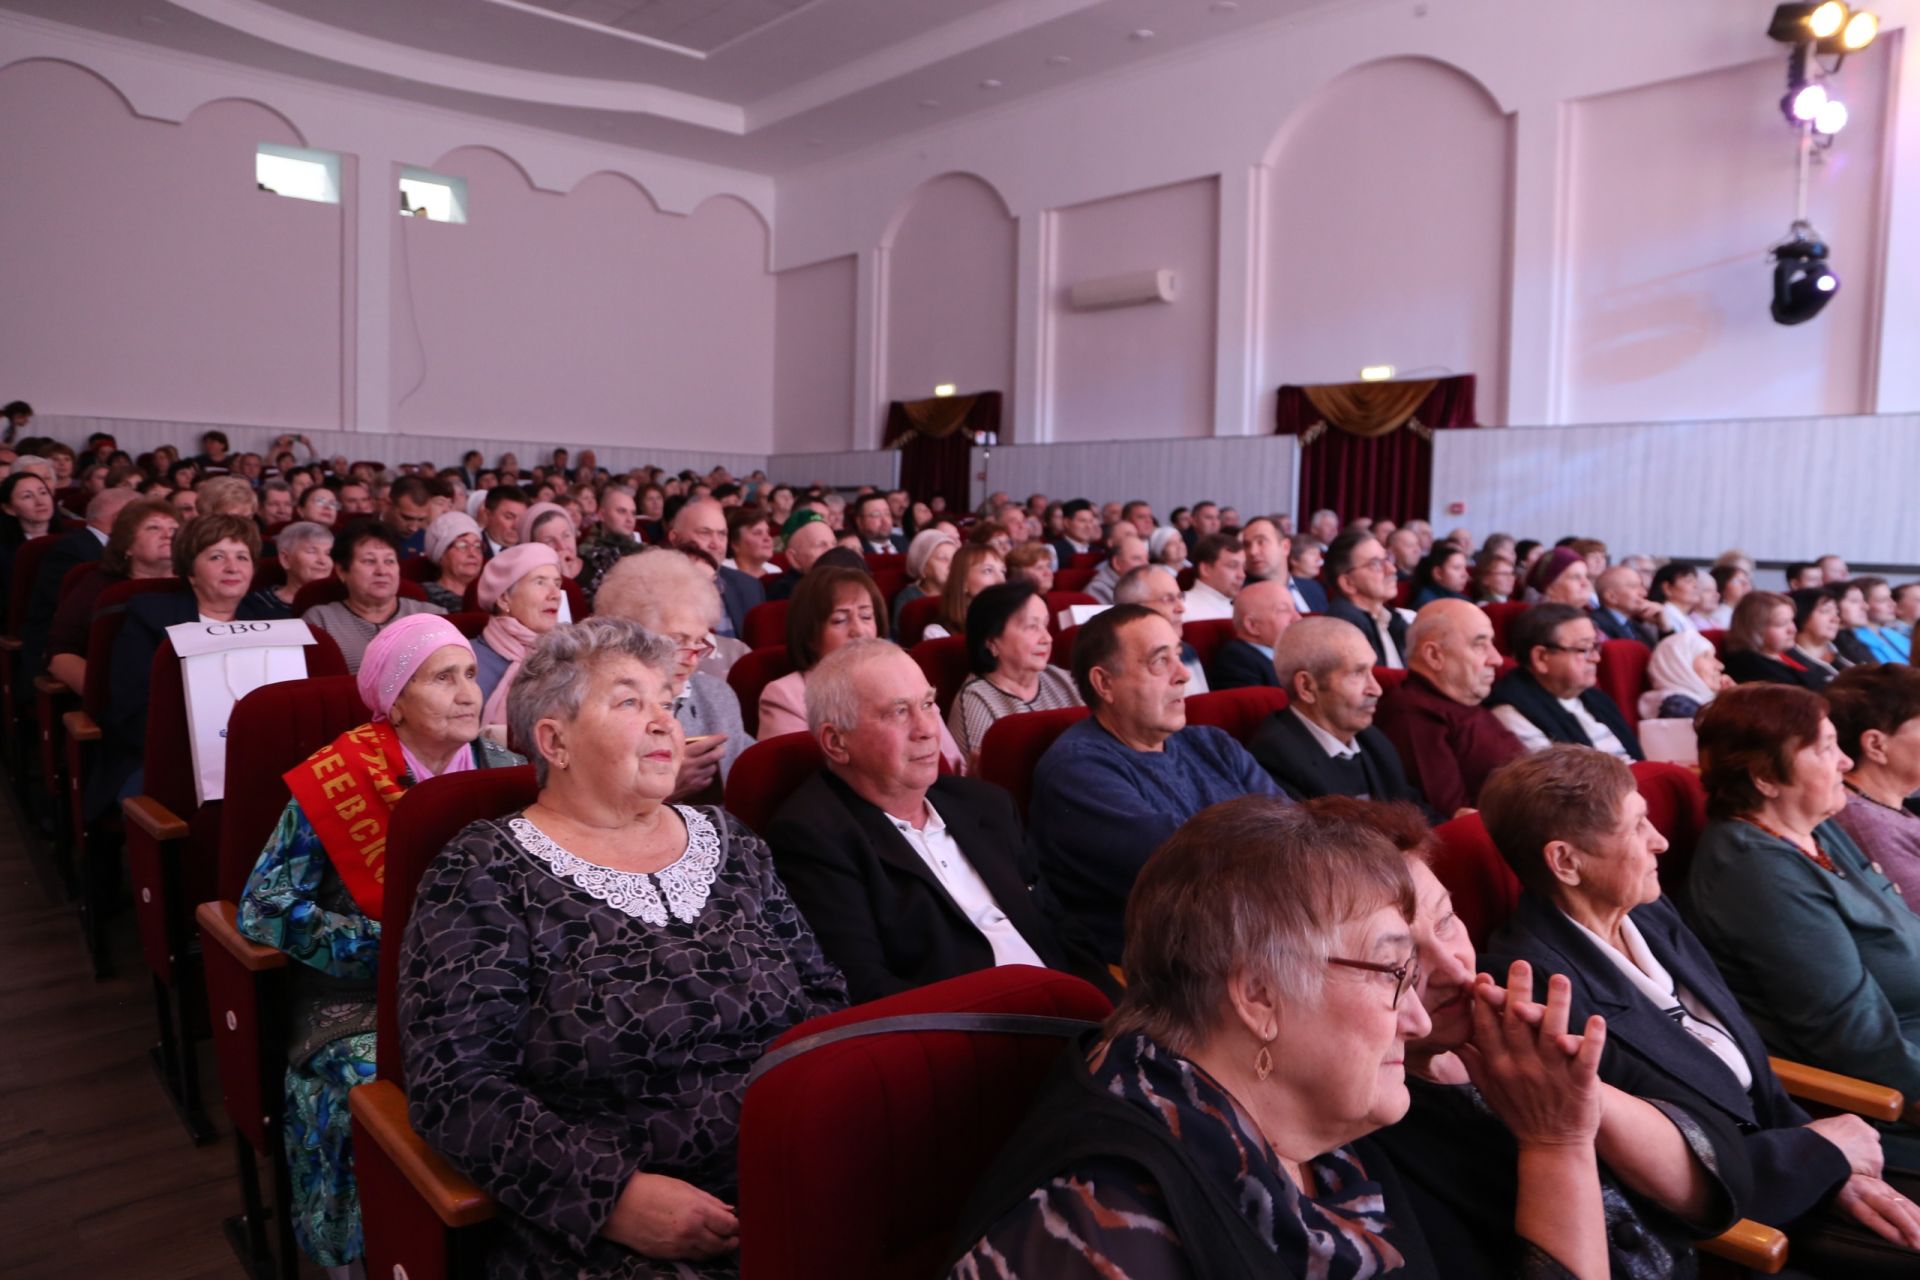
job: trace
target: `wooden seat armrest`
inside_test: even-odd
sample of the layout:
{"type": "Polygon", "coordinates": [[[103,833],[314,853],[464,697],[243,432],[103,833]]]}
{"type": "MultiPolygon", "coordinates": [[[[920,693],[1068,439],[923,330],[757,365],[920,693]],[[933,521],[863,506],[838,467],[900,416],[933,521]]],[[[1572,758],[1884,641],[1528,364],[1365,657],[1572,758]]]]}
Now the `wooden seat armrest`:
{"type": "Polygon", "coordinates": [[[41,674],[34,677],[32,683],[34,690],[38,693],[50,696],[55,696],[71,692],[68,686],[63,682],[47,674],[41,674]]]}
{"type": "Polygon", "coordinates": [[[200,903],[195,914],[204,936],[228,953],[245,969],[252,972],[265,972],[285,968],[290,958],[282,951],[253,941],[237,931],[237,904],[227,901],[200,903]]]}
{"type": "Polygon", "coordinates": [[[453,1228],[469,1227],[492,1219],[496,1208],[488,1195],[427,1146],[409,1124],[405,1096],[392,1081],[378,1080],[353,1088],[348,1096],[352,1115],[446,1226],[453,1228]]]}
{"type": "Polygon", "coordinates": [[[1906,1103],[1899,1090],[1788,1060],[1769,1058],[1770,1064],[1788,1094],[1796,1098],[1852,1113],[1871,1120],[1892,1121],[1900,1119],[1906,1103]]]}
{"type": "Polygon", "coordinates": [[[77,742],[97,742],[102,736],[100,728],[84,710],[72,710],[63,714],[62,721],[68,737],[77,742]]]}
{"type": "Polygon", "coordinates": [[[146,794],[123,799],[121,803],[123,813],[129,823],[138,828],[158,843],[185,840],[189,833],[187,823],[158,801],[146,794]]]}
{"type": "Polygon", "coordinates": [[[1768,1275],[1776,1274],[1784,1267],[1788,1252],[1788,1239],[1781,1230],[1747,1219],[1742,1219],[1722,1235],[1698,1243],[1697,1247],[1703,1252],[1734,1263],[1739,1266],[1768,1275]]]}
{"type": "Polygon", "coordinates": [[[13,653],[20,651],[23,646],[22,640],[18,635],[0,635],[0,652],[13,653]]]}

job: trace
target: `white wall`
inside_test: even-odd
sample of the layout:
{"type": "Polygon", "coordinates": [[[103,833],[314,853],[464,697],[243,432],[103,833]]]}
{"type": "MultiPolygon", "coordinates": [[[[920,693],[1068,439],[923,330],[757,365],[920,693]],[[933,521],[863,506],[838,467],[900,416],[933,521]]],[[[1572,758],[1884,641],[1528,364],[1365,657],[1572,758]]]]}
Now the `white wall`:
{"type": "Polygon", "coordinates": [[[972,502],[976,505],[992,492],[1004,491],[1019,500],[1036,491],[1058,499],[1086,497],[1096,501],[1147,499],[1163,523],[1174,508],[1206,499],[1238,508],[1243,519],[1262,513],[1292,514],[1298,487],[1298,444],[1295,436],[1226,439],[1132,440],[972,449],[972,502]]]}

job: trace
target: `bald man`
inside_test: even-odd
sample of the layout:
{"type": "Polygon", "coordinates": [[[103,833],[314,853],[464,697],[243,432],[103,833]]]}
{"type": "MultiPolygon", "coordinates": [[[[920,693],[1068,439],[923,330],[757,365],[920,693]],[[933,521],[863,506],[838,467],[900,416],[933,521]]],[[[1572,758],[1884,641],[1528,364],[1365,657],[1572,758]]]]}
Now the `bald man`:
{"type": "Polygon", "coordinates": [[[1594,587],[1599,604],[1588,612],[1603,639],[1634,639],[1651,647],[1659,642],[1665,617],[1662,607],[1648,598],[1648,589],[1638,570],[1624,563],[1606,569],[1597,576],[1594,587]]]}
{"type": "Polygon", "coordinates": [[[1248,687],[1281,687],[1274,663],[1275,647],[1298,616],[1289,592],[1281,581],[1249,582],[1234,599],[1232,615],[1235,637],[1219,647],[1208,664],[1208,683],[1215,690],[1248,687]]]}
{"type": "Polygon", "coordinates": [[[719,568],[717,584],[721,593],[726,617],[716,633],[728,636],[739,636],[743,631],[747,611],[766,601],[766,591],[760,580],[739,570],[725,567],[723,562],[727,559],[727,528],[724,508],[715,500],[703,497],[689,500],[680,508],[668,530],[668,543],[675,547],[697,549],[708,555],[719,568]]]}
{"type": "Polygon", "coordinates": [[[1379,703],[1377,723],[1395,747],[1412,781],[1438,813],[1449,817],[1473,806],[1486,777],[1502,764],[1525,753],[1522,745],[1485,704],[1501,662],[1487,614],[1471,602],[1447,599],[1434,602],[1421,609],[1407,633],[1405,657],[1409,676],[1379,703]]]}
{"type": "Polygon", "coordinates": [[[1373,724],[1382,689],[1374,673],[1372,647],[1358,629],[1342,619],[1312,616],[1297,620],[1279,640],[1272,664],[1290,703],[1259,727],[1248,744],[1251,754],[1288,794],[1299,801],[1329,794],[1381,801],[1406,801],[1427,809],[1423,795],[1408,782],[1399,754],[1387,737],[1373,724]]]}

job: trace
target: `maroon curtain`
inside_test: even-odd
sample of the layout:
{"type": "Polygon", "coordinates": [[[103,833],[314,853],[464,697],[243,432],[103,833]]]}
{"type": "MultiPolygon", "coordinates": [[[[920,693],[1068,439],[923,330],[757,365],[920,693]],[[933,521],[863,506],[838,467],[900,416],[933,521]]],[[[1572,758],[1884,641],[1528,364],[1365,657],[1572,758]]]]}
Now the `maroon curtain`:
{"type": "Polygon", "coordinates": [[[948,510],[958,515],[970,506],[970,450],[977,436],[999,431],[1002,394],[994,390],[963,397],[946,397],[932,401],[890,403],[885,435],[887,446],[901,449],[900,485],[917,501],[927,501],[937,494],[945,498],[948,510]]]}
{"type": "Polygon", "coordinates": [[[1303,522],[1312,512],[1325,508],[1337,512],[1344,522],[1361,516],[1398,522],[1429,517],[1433,430],[1474,427],[1474,375],[1459,375],[1436,380],[1430,393],[1421,401],[1404,424],[1381,434],[1357,435],[1332,422],[1310,401],[1307,387],[1289,385],[1279,388],[1277,434],[1303,436],[1297,521],[1303,522]]]}

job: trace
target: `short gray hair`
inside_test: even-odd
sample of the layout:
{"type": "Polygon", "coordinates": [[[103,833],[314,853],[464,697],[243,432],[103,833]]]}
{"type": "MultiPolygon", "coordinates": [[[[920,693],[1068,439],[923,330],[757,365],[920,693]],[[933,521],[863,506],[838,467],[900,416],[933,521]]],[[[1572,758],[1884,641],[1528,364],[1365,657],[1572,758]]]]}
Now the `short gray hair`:
{"type": "Polygon", "coordinates": [[[907,655],[905,650],[888,640],[869,638],[849,642],[820,660],[807,674],[805,684],[805,706],[809,731],[816,737],[824,726],[831,724],[844,732],[853,731],[859,719],[861,704],[857,678],[860,670],[872,660],[891,654],[907,655]]]}
{"type": "Polygon", "coordinates": [[[670,601],[685,600],[700,608],[709,628],[717,625],[724,609],[716,584],[685,555],[674,550],[654,548],[620,558],[602,579],[594,595],[594,608],[598,614],[630,619],[652,630],[658,630],[660,607],[670,601]]]}
{"type": "Polygon", "coordinates": [[[534,764],[539,785],[546,786],[549,763],[539,751],[533,730],[545,718],[570,722],[578,715],[587,683],[598,663],[613,657],[631,657],[671,682],[677,662],[673,642],[651,634],[637,623],[623,619],[597,616],[555,629],[539,640],[525,658],[508,696],[507,713],[510,741],[518,745],[534,764]]]}
{"type": "Polygon", "coordinates": [[[1323,615],[1299,618],[1283,632],[1276,646],[1274,659],[1277,675],[1283,688],[1292,696],[1295,677],[1304,670],[1317,686],[1324,686],[1340,665],[1339,642],[1349,636],[1368,644],[1365,636],[1358,627],[1345,619],[1323,615]]]}
{"type": "Polygon", "coordinates": [[[1114,587],[1114,604],[1146,604],[1152,596],[1153,575],[1164,574],[1178,586],[1178,580],[1172,569],[1165,566],[1150,562],[1129,571],[1121,577],[1114,587]]]}
{"type": "Polygon", "coordinates": [[[285,553],[309,543],[324,542],[330,548],[334,538],[333,529],[312,521],[298,521],[288,525],[275,535],[274,542],[276,553],[285,553]]]}

